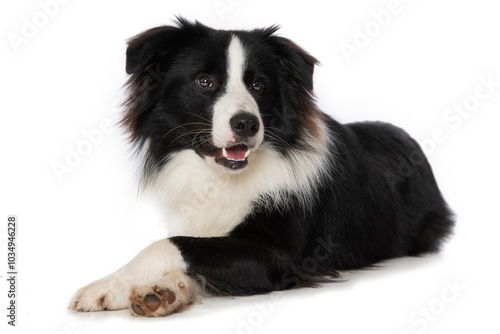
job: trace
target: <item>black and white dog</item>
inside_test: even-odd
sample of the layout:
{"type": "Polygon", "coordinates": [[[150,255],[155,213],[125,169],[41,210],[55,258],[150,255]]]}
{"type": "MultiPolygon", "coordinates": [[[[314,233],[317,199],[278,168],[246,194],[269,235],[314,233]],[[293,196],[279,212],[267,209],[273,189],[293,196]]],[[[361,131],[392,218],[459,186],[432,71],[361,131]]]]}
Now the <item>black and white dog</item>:
{"type": "Polygon", "coordinates": [[[454,226],[452,215],[441,195],[430,167],[419,145],[404,131],[387,123],[367,122],[342,125],[317,109],[313,95],[313,70],[317,60],[291,41],[276,35],[277,27],[244,31],[221,31],[179,18],[176,25],[153,28],[131,39],[127,51],[126,71],[130,74],[128,99],[122,123],[143,160],[142,185],[158,194],[171,218],[171,237],[154,243],[118,271],[79,290],[71,302],[70,308],[80,311],[118,310],[129,307],[133,315],[142,316],[164,316],[183,309],[204,293],[215,295],[249,295],[310,285],[335,279],[340,271],[366,267],[382,260],[437,251],[454,226]]]}

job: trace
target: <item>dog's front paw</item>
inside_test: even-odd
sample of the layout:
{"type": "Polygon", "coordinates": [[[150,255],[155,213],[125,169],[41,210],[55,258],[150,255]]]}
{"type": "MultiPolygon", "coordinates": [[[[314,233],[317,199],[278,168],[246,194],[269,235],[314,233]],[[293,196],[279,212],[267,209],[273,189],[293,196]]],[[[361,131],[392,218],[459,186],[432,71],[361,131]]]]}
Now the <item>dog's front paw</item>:
{"type": "Polygon", "coordinates": [[[132,289],[129,299],[129,305],[132,315],[136,316],[153,317],[161,317],[166,316],[172,313],[182,311],[195,301],[196,295],[196,287],[190,278],[180,271],[175,271],[168,274],[154,285],[137,286],[132,289]]]}
{"type": "Polygon", "coordinates": [[[73,298],[68,308],[78,311],[84,311],[89,312],[93,311],[118,310],[127,308],[128,304],[128,298],[131,289],[131,285],[125,281],[112,277],[106,277],[80,289],[77,292],[73,298]]]}

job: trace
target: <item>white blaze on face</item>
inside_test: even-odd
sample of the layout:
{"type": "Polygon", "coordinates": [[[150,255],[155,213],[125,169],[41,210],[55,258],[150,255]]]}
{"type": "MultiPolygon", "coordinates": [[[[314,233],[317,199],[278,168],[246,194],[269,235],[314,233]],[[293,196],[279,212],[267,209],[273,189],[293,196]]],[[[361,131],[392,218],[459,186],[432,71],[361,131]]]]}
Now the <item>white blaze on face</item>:
{"type": "Polygon", "coordinates": [[[262,121],[257,104],[244,83],[243,78],[245,69],[246,57],[245,51],[240,41],[236,36],[233,36],[227,51],[227,81],[225,87],[225,91],[216,102],[214,106],[212,137],[213,144],[218,147],[227,147],[236,141],[230,125],[230,119],[239,112],[243,111],[255,115],[258,119],[260,123],[260,128],[258,133],[253,137],[257,148],[262,143],[264,131],[262,121]]]}

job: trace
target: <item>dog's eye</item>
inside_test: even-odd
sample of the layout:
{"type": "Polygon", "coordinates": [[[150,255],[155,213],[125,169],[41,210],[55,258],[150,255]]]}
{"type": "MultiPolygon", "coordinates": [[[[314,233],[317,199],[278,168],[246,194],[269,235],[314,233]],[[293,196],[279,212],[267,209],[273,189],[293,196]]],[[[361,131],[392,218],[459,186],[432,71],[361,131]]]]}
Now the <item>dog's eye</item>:
{"type": "Polygon", "coordinates": [[[264,85],[259,81],[255,81],[252,85],[253,90],[257,91],[261,91],[263,89],[264,85]]]}
{"type": "Polygon", "coordinates": [[[203,88],[211,88],[213,85],[213,80],[211,78],[207,77],[203,77],[203,78],[198,79],[198,85],[203,88]]]}

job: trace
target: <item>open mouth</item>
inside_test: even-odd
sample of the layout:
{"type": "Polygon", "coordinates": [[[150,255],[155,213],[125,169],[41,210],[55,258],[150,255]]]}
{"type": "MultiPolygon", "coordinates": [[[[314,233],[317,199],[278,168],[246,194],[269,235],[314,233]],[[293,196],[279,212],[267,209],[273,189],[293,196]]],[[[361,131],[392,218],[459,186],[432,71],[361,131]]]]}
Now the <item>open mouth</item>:
{"type": "Polygon", "coordinates": [[[239,144],[234,146],[226,148],[219,148],[216,152],[215,158],[215,162],[227,168],[234,170],[240,169],[244,167],[249,163],[247,159],[250,151],[246,145],[242,144],[239,144]]]}
{"type": "Polygon", "coordinates": [[[202,146],[203,154],[214,157],[216,163],[222,166],[232,170],[236,170],[241,169],[247,166],[248,162],[248,157],[250,153],[250,150],[248,146],[244,144],[238,144],[233,146],[220,148],[213,145],[209,142],[205,142],[202,146]]]}

